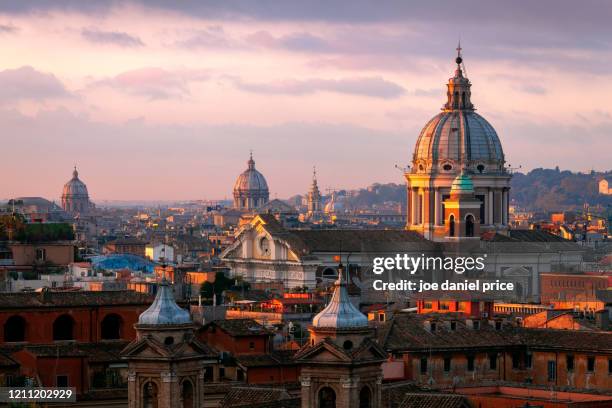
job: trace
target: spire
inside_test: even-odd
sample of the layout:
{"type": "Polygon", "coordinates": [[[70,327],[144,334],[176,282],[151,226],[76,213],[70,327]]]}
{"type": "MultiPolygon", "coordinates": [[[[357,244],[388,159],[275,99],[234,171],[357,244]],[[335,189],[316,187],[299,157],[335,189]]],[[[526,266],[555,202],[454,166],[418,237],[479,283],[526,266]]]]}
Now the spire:
{"type": "Polygon", "coordinates": [[[250,155],[248,163],[248,167],[251,171],[252,170],[255,168],[255,163],[253,159],[253,152],[251,148],[250,153],[250,155]]]}
{"type": "Polygon", "coordinates": [[[78,174],[77,167],[75,164],[73,172],[73,178],[76,179],[78,178],[78,174]]]}

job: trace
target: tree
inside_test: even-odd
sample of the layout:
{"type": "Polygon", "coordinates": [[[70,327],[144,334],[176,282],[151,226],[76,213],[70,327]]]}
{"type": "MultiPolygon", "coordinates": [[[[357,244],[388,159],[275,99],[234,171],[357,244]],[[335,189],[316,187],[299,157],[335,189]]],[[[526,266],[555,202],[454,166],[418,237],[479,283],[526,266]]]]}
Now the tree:
{"type": "Polygon", "coordinates": [[[200,292],[203,297],[208,298],[213,298],[213,295],[216,295],[218,301],[221,294],[227,290],[233,285],[234,281],[226,276],[223,272],[217,272],[215,276],[215,281],[212,283],[207,281],[202,284],[200,292]]]}

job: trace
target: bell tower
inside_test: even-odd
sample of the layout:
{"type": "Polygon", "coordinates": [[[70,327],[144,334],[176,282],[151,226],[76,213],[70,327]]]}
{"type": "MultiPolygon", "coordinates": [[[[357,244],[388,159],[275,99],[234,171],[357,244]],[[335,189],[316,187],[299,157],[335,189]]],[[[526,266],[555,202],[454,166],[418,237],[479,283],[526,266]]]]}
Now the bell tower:
{"type": "Polygon", "coordinates": [[[313,178],[311,187],[308,193],[307,210],[307,214],[309,218],[316,218],[322,214],[322,198],[318,187],[316,175],[316,169],[313,168],[313,178]]]}
{"type": "Polygon", "coordinates": [[[452,184],[450,192],[450,197],[443,202],[445,226],[445,236],[447,240],[466,239],[472,238],[476,239],[480,239],[480,221],[479,214],[481,202],[475,198],[474,191],[474,186],[470,176],[463,171],[460,175],[455,178],[452,184]]]}
{"type": "Polygon", "coordinates": [[[374,332],[368,325],[367,319],[350,301],[343,275],[343,267],[340,263],[338,280],[336,281],[332,299],[325,309],[315,316],[310,331],[310,344],[299,351],[295,357],[301,365],[302,408],[318,407],[323,408],[373,408],[381,406],[382,362],[386,360],[386,352],[374,340],[374,332]]]}
{"type": "Polygon", "coordinates": [[[122,351],[122,358],[128,361],[128,408],[198,408],[204,405],[203,389],[206,366],[211,368],[216,361],[216,355],[204,344],[197,339],[194,333],[194,326],[189,313],[175,303],[170,286],[164,276],[152,305],[141,314],[135,327],[137,331],[137,338],[122,351]]]}

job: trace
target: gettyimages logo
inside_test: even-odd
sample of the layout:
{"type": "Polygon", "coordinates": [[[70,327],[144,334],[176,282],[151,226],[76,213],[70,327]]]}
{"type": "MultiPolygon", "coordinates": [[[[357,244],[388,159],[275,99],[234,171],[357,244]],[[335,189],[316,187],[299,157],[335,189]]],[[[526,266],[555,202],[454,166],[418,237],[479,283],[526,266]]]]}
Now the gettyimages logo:
{"type": "Polygon", "coordinates": [[[486,254],[480,257],[456,257],[426,256],[423,254],[418,257],[410,256],[407,254],[397,254],[393,257],[377,257],[373,259],[373,272],[378,275],[382,274],[386,271],[404,271],[413,275],[420,271],[452,271],[458,274],[463,274],[470,271],[484,271],[486,254]]]}

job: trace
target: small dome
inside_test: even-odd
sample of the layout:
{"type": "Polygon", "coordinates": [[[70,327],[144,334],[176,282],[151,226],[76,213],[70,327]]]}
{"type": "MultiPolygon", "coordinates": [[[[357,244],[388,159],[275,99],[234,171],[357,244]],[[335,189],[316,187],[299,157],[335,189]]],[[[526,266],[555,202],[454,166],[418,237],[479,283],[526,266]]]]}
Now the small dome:
{"type": "Polygon", "coordinates": [[[368,326],[368,322],[367,317],[358,310],[350,301],[346,285],[343,277],[342,268],[339,268],[339,274],[338,279],[335,284],[335,289],[330,303],[319,313],[313,318],[313,327],[324,328],[360,328],[368,326]]]}
{"type": "Polygon", "coordinates": [[[88,191],[86,186],[78,177],[78,172],[75,166],[72,179],[67,182],[64,186],[63,191],[63,197],[77,197],[88,198],[88,191]]]}
{"type": "Polygon", "coordinates": [[[453,180],[451,187],[451,193],[462,194],[474,194],[474,185],[471,177],[463,171],[453,180]]]}
{"type": "Polygon", "coordinates": [[[138,320],[138,324],[147,325],[173,325],[188,324],[192,322],[189,312],[183,309],[176,304],[172,291],[165,277],[160,284],[154,301],[149,308],[140,315],[138,320]]]}
{"type": "Polygon", "coordinates": [[[264,177],[260,172],[255,169],[255,163],[251,155],[248,164],[248,168],[244,172],[240,174],[235,183],[234,188],[234,193],[243,192],[262,192],[268,193],[268,186],[266,181],[264,177]]]}

